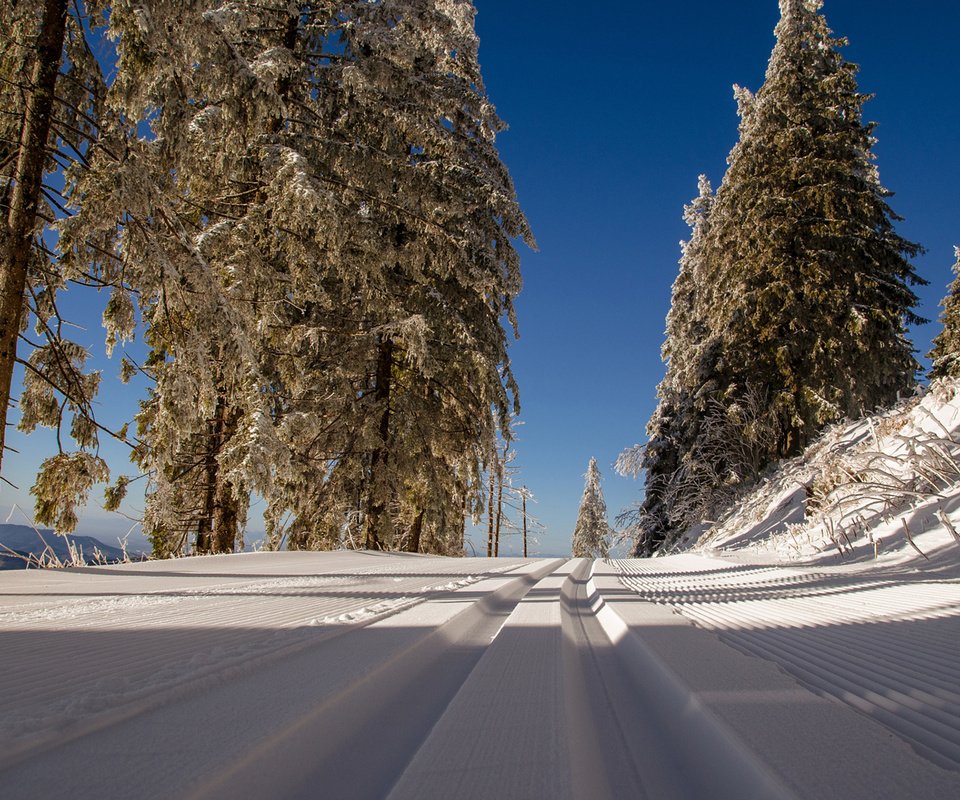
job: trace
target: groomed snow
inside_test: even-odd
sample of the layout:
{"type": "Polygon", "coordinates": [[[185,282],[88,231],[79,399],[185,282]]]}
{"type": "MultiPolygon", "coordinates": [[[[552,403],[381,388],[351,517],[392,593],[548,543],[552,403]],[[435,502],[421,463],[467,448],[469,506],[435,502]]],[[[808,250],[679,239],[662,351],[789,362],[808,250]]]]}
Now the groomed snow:
{"type": "Polygon", "coordinates": [[[698,556],[610,563],[584,560],[454,559],[363,553],[264,553],[54,572],[6,573],[0,583],[0,664],[5,680],[0,776],[3,798],[204,797],[495,798],[884,798],[960,795],[960,772],[950,769],[948,741],[956,741],[956,595],[946,583],[861,571],[746,565],[698,556]],[[809,675],[843,675],[843,703],[824,696],[835,692],[809,675]],[[854,709],[856,697],[885,709],[875,719],[854,709]],[[799,682],[774,664],[797,671],[799,682]]]}
{"type": "Polygon", "coordinates": [[[669,605],[702,628],[720,633],[721,640],[744,652],[772,660],[812,689],[840,700],[877,720],[915,746],[918,752],[946,768],[960,769],[960,550],[953,565],[925,570],[914,564],[864,569],[860,566],[808,567],[743,564],[695,555],[681,555],[649,561],[623,561],[616,563],[624,585],[646,600],[669,605]]]}

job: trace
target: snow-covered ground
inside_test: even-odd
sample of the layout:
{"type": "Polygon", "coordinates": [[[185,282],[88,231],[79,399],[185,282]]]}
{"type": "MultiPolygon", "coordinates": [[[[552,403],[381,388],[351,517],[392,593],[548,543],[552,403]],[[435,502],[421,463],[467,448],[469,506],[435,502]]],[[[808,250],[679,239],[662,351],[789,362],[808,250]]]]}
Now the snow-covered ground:
{"type": "Polygon", "coordinates": [[[759,566],[698,554],[646,561],[455,559],[364,553],[260,553],[74,570],[5,573],[0,580],[0,668],[5,679],[0,722],[0,794],[5,798],[226,797],[423,798],[891,798],[960,796],[957,766],[958,602],[956,579],[900,566],[759,566]]]}
{"type": "Polygon", "coordinates": [[[0,734],[0,797],[6,798],[498,798],[864,798],[960,797],[960,453],[960,395],[955,384],[935,384],[925,396],[870,420],[836,428],[744,498],[733,514],[682,541],[675,554],[651,560],[452,559],[376,553],[258,553],[56,571],[0,573],[0,667],[4,686],[0,734]]]}

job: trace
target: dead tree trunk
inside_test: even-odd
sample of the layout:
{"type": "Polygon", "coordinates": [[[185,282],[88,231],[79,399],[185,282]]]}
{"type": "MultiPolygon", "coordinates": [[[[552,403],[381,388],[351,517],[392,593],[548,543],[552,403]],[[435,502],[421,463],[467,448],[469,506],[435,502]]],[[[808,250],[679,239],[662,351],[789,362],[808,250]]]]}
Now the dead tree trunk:
{"type": "Polygon", "coordinates": [[[467,496],[465,486],[462,489],[461,516],[460,549],[461,556],[466,556],[466,537],[467,505],[467,496]]]}
{"type": "Polygon", "coordinates": [[[489,475],[488,502],[488,526],[487,557],[492,557],[493,553],[494,521],[494,499],[495,477],[492,468],[489,475]]]}
{"type": "Polygon", "coordinates": [[[504,480],[502,464],[498,469],[497,482],[497,505],[494,538],[494,557],[499,557],[499,548],[502,518],[503,514],[503,486],[504,480]]]}
{"type": "Polygon", "coordinates": [[[526,503],[526,492],[525,487],[521,494],[522,510],[522,515],[523,537],[522,543],[523,549],[523,556],[525,559],[528,555],[527,540],[527,526],[526,503]]]}
{"type": "Polygon", "coordinates": [[[23,318],[24,297],[34,229],[40,196],[58,74],[60,69],[65,32],[67,0],[46,0],[36,46],[36,55],[20,138],[14,185],[6,221],[0,268],[0,409],[3,413],[0,428],[0,465],[5,447],[6,420],[11,394],[12,375],[17,353],[17,342],[23,318]]]}

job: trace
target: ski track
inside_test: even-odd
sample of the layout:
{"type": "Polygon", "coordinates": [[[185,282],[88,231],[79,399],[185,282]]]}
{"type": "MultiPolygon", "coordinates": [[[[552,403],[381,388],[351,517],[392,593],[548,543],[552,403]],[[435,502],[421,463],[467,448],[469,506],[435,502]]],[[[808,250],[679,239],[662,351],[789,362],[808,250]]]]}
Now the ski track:
{"type": "Polygon", "coordinates": [[[960,581],[926,576],[916,572],[805,569],[801,567],[743,565],[697,555],[681,555],[651,560],[621,560],[614,563],[625,586],[645,600],[670,606],[701,627],[717,632],[722,640],[743,651],[773,661],[809,687],[840,700],[887,726],[891,730],[913,744],[921,754],[948,769],[960,770],[960,581]]]}
{"type": "Polygon", "coordinates": [[[243,555],[16,576],[0,584],[0,666],[5,678],[5,712],[0,723],[0,795],[15,798],[326,798],[410,800],[564,798],[678,800],[698,798],[891,800],[916,796],[960,797],[960,772],[954,772],[960,727],[955,636],[927,626],[956,625],[957,596],[935,581],[734,564],[688,555],[648,561],[593,562],[581,559],[455,559],[364,553],[243,555]],[[842,697],[855,711],[802,687],[842,697]],[[917,746],[920,756],[876,721],[917,746]]]}
{"type": "MultiPolygon", "coordinates": [[[[51,573],[54,583],[65,583],[66,592],[51,592],[57,599],[48,599],[32,585],[25,594],[2,593],[11,606],[0,612],[0,670],[4,676],[4,713],[0,719],[0,752],[21,740],[40,738],[86,716],[144,700],[226,668],[315,640],[330,627],[368,622],[423,601],[433,593],[453,590],[517,566],[517,560],[487,561],[476,574],[465,574],[462,566],[452,559],[420,559],[412,563],[394,559],[383,565],[359,567],[348,574],[306,575],[251,580],[243,570],[160,579],[177,587],[104,596],[69,595],[80,578],[78,573],[51,573]]],[[[116,570],[88,570],[106,587],[116,570]]]]}

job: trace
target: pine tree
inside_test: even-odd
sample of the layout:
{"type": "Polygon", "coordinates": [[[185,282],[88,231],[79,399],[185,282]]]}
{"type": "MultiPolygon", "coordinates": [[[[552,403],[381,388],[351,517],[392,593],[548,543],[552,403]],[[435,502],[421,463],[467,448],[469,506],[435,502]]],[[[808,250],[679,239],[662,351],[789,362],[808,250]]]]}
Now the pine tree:
{"type": "Polygon", "coordinates": [[[55,248],[60,227],[77,211],[79,199],[75,186],[114,123],[105,107],[106,83],[90,42],[103,33],[102,6],[95,2],[66,3],[58,0],[0,3],[4,29],[0,44],[0,190],[0,404],[0,460],[3,456],[8,409],[15,389],[12,383],[14,363],[24,367],[23,387],[18,400],[21,430],[29,434],[39,426],[57,429],[57,452],[44,460],[31,491],[35,498],[35,520],[70,533],[76,526],[76,505],[84,503],[93,484],[106,480],[109,473],[98,453],[99,435],[105,433],[126,442],[126,432],[109,430],[95,419],[94,402],[102,376],[87,369],[88,351],[63,333],[69,328],[59,309],[58,294],[67,286],[105,288],[105,284],[83,267],[75,270],[62,262],[55,248]],[[67,441],[73,440],[77,450],[67,452],[67,441]]]}
{"type": "Polygon", "coordinates": [[[781,0],[782,14],[764,84],[756,96],[738,91],[743,117],[740,142],[731,154],[729,168],[717,196],[710,239],[712,327],[723,339],[721,402],[730,409],[747,394],[749,384],[769,398],[770,411],[781,434],[768,445],[768,458],[797,454],[825,424],[845,416],[856,417],[894,400],[898,392],[913,386],[917,366],[904,327],[921,321],[911,310],[917,300],[909,285],[923,283],[907,259],[921,249],[895,234],[892,223],[898,219],[886,202],[890,193],[881,186],[871,153],[873,124],[862,123],[862,106],[868,98],[857,90],[855,65],[845,62],[839,51],[846,42],[831,35],[817,0],[781,0]]]}
{"type": "Polygon", "coordinates": [[[856,417],[888,403],[913,385],[918,366],[904,328],[921,321],[911,310],[917,300],[910,286],[923,283],[908,260],[921,249],[897,235],[892,224],[899,219],[890,208],[871,155],[873,125],[862,122],[862,107],[868,98],[857,91],[856,66],[845,62],[839,51],[846,41],[832,37],[817,0],[781,0],[781,17],[764,84],[756,94],[735,86],[740,116],[740,140],[730,154],[728,170],[709,210],[709,223],[684,251],[684,261],[696,259],[696,280],[688,280],[681,265],[665,350],[668,368],[641,457],[627,457],[624,465],[647,470],[647,498],[631,520],[640,523],[636,552],[647,555],[684,529],[722,509],[741,484],[755,480],[770,461],[800,452],[823,426],[842,417],[856,417]]]}
{"type": "Polygon", "coordinates": [[[698,197],[684,208],[684,218],[691,229],[691,240],[681,243],[680,269],[672,291],[671,308],[667,318],[665,342],[660,353],[667,367],[665,376],[657,388],[658,405],[647,426],[647,445],[624,452],[617,461],[617,469],[621,474],[645,477],[644,500],[639,506],[622,516],[620,521],[632,529],[638,551],[649,556],[662,542],[671,528],[684,522],[677,519],[673,501],[682,495],[680,488],[696,470],[697,463],[691,452],[691,444],[696,438],[700,417],[704,410],[699,400],[711,389],[709,367],[712,341],[709,326],[709,310],[702,301],[705,266],[704,251],[714,199],[708,178],[700,175],[698,197]]]}
{"type": "Polygon", "coordinates": [[[931,378],[954,377],[960,376],[960,246],[955,249],[956,262],[953,267],[955,278],[950,285],[948,294],[941,303],[943,311],[940,317],[943,329],[933,340],[934,346],[928,357],[933,361],[930,373],[931,378]]]}
{"type": "Polygon", "coordinates": [[[572,539],[572,555],[576,558],[606,558],[608,554],[608,536],[610,529],[607,520],[607,512],[601,486],[601,477],[595,458],[591,458],[585,476],[585,486],[572,539]]]}
{"type": "MultiPolygon", "coordinates": [[[[344,420],[315,445],[332,463],[329,479],[322,484],[322,503],[298,504],[296,546],[323,546],[351,525],[367,547],[412,547],[458,553],[463,507],[476,515],[484,495],[483,468],[496,463],[497,431],[509,439],[509,415],[518,409],[501,318],[514,320],[512,302],[520,287],[518,258],[510,240],[519,235],[533,242],[515,199],[514,189],[493,145],[500,124],[483,92],[471,3],[448,4],[424,1],[367,5],[347,34],[342,85],[350,89],[338,107],[332,139],[342,142],[332,163],[345,171],[337,179],[350,187],[360,206],[351,225],[361,224],[349,244],[366,252],[348,254],[365,284],[345,283],[343,303],[331,304],[332,309],[352,308],[346,319],[324,319],[324,332],[334,331],[357,354],[342,363],[359,365],[361,372],[344,376],[363,396],[359,404],[355,392],[339,392],[341,406],[332,414],[344,420]]],[[[313,392],[326,375],[312,375],[305,388],[313,392]]]]}
{"type": "Polygon", "coordinates": [[[140,416],[139,465],[152,476],[146,519],[158,553],[176,552],[191,535],[199,549],[232,549],[253,490],[266,498],[270,539],[297,547],[362,546],[460,552],[463,509],[474,513],[483,494],[482,472],[517,401],[501,318],[514,322],[513,299],[521,286],[514,238],[532,240],[493,142],[501,125],[484,93],[477,62],[472,4],[421,0],[315,5],[301,12],[255,3],[168,3],[156,0],[148,13],[123,6],[111,12],[111,26],[120,36],[121,69],[112,94],[133,130],[148,124],[153,135],[119,142],[120,159],[101,158],[98,179],[87,181],[84,213],[66,233],[77,259],[90,258],[89,240],[118,252],[129,286],[135,288],[154,354],[145,368],[157,382],[140,416]]]}

